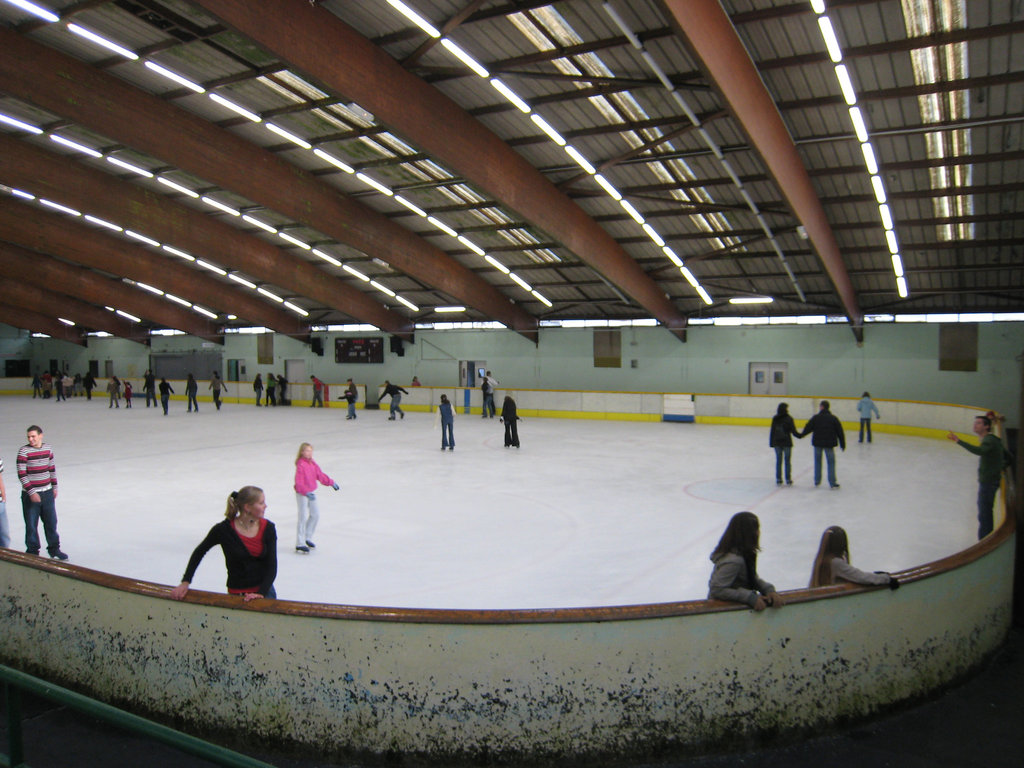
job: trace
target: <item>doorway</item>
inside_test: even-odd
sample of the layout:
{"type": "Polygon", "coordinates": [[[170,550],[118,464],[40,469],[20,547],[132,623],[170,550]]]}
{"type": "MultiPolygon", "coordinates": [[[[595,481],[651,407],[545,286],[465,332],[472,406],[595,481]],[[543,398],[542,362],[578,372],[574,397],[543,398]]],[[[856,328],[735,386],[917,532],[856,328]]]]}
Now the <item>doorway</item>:
{"type": "Polygon", "coordinates": [[[749,363],[749,394],[756,395],[764,395],[783,396],[787,394],[788,382],[788,363],[776,362],[772,363],[749,363]]]}

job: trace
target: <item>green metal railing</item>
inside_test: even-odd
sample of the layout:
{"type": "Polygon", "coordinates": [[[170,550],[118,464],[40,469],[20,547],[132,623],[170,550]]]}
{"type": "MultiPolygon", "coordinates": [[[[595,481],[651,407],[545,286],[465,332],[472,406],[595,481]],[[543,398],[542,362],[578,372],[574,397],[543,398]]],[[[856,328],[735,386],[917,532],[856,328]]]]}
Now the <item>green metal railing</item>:
{"type": "Polygon", "coordinates": [[[58,703],[152,740],[166,744],[183,752],[199,757],[216,765],[234,768],[275,768],[271,764],[252,758],[183,733],[50,683],[0,664],[0,680],[4,685],[7,711],[9,754],[0,754],[0,765],[4,768],[30,768],[24,761],[24,750],[22,734],[21,691],[58,703]]]}

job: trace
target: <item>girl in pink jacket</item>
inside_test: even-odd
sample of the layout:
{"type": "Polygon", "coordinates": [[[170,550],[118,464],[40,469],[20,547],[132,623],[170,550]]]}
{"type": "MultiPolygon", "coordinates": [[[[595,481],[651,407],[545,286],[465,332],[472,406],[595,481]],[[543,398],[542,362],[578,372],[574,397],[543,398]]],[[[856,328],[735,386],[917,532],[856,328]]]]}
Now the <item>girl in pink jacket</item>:
{"type": "Polygon", "coordinates": [[[318,507],[315,492],[319,484],[332,487],[335,491],[339,490],[339,485],[324,473],[313,459],[313,445],[304,441],[300,446],[295,464],[296,468],[294,488],[296,495],[298,514],[296,551],[307,555],[315,545],[312,540],[319,517],[318,507]]]}

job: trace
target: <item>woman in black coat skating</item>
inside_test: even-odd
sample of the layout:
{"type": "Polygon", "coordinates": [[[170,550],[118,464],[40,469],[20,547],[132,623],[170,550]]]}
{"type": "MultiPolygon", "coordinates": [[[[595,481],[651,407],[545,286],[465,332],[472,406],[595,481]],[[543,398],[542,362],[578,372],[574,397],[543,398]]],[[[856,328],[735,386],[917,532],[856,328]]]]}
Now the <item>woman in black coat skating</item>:
{"type": "Polygon", "coordinates": [[[516,404],[512,396],[506,395],[503,402],[500,418],[500,421],[504,423],[505,431],[505,437],[504,441],[505,447],[513,446],[519,449],[520,445],[517,428],[517,422],[518,420],[516,404]]]}

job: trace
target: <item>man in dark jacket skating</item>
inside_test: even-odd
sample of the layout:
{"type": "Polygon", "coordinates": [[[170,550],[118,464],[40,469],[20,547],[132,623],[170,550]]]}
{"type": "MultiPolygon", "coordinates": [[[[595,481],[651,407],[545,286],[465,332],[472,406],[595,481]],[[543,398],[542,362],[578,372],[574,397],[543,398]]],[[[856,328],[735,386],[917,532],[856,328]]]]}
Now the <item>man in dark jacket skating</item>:
{"type": "Polygon", "coordinates": [[[822,453],[824,452],[827,464],[827,473],[829,485],[833,489],[839,489],[841,485],[836,481],[834,448],[838,444],[845,452],[845,436],[840,420],[829,411],[830,405],[826,399],[820,402],[820,411],[809,420],[798,437],[802,438],[808,434],[813,434],[812,443],[814,450],[814,485],[819,487],[821,480],[822,453]]]}

